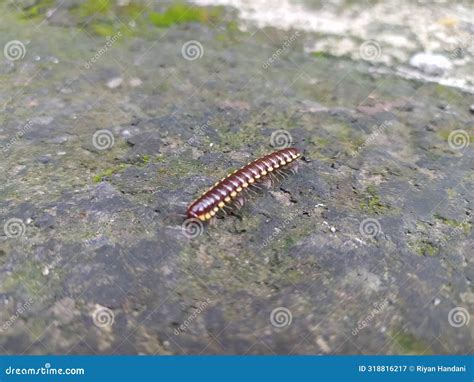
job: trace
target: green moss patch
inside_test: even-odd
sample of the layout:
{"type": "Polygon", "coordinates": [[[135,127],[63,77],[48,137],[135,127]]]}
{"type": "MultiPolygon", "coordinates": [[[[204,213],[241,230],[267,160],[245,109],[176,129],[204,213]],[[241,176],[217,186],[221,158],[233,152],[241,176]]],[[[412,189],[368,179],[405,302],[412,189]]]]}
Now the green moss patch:
{"type": "Polygon", "coordinates": [[[365,190],[362,196],[363,199],[360,203],[360,208],[370,213],[375,214],[382,214],[387,212],[390,207],[382,202],[380,197],[375,186],[368,186],[365,190]]]}
{"type": "Polygon", "coordinates": [[[417,354],[418,355],[425,355],[432,354],[431,349],[413,335],[409,333],[398,332],[398,333],[392,335],[393,340],[396,347],[398,351],[402,354],[413,355],[417,354]]]}
{"type": "Polygon", "coordinates": [[[166,28],[176,24],[184,24],[193,22],[202,23],[213,23],[217,22],[221,14],[221,8],[204,8],[186,5],[184,4],[176,4],[171,6],[163,12],[151,12],[149,15],[149,19],[154,26],[166,28]]]}
{"type": "Polygon", "coordinates": [[[104,170],[97,174],[93,176],[93,183],[97,183],[101,182],[105,178],[109,177],[123,170],[127,167],[127,165],[122,163],[123,164],[121,164],[117,166],[104,169],[104,170]]]}

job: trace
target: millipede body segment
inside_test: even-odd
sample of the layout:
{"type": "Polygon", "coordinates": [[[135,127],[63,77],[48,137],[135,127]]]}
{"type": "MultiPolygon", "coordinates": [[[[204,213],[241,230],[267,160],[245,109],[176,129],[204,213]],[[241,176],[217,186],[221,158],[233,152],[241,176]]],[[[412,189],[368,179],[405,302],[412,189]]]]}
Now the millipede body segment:
{"type": "Polygon", "coordinates": [[[247,165],[223,178],[188,206],[187,217],[207,221],[214,217],[218,211],[234,203],[239,194],[252,185],[257,184],[265,179],[269,178],[271,173],[287,167],[301,156],[297,149],[293,148],[286,148],[272,153],[249,163],[247,165]]]}

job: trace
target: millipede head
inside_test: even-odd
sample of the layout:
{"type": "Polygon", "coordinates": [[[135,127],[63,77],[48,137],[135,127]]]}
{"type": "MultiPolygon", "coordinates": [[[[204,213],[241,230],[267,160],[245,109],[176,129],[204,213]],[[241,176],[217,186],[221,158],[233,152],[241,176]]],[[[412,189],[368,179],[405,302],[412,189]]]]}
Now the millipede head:
{"type": "Polygon", "coordinates": [[[189,210],[188,209],[186,217],[189,219],[192,218],[198,219],[198,214],[196,212],[189,210]]]}

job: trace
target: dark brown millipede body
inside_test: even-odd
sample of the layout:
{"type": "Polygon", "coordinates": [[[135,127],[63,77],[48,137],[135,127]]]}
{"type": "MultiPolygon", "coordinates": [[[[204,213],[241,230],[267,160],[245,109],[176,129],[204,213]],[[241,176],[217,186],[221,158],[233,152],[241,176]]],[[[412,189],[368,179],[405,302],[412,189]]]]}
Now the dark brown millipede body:
{"type": "Polygon", "coordinates": [[[223,178],[188,206],[187,211],[187,218],[195,218],[204,221],[209,221],[221,209],[233,203],[240,193],[250,186],[259,182],[268,177],[276,169],[288,167],[290,163],[298,159],[301,155],[296,148],[286,148],[274,152],[247,164],[247,165],[223,178]]]}

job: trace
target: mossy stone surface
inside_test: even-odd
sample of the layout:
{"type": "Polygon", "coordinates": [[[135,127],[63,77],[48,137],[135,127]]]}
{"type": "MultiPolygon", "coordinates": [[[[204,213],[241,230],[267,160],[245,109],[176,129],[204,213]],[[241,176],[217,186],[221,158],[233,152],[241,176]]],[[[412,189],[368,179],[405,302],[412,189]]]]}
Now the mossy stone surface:
{"type": "Polygon", "coordinates": [[[448,144],[449,132],[460,128],[473,135],[472,95],[438,85],[373,74],[370,64],[304,52],[305,34],[269,67],[262,66],[286,40],[283,32],[269,28],[254,34],[238,30],[230,21],[233,10],[196,7],[179,23],[180,8],[141,9],[138,1],[118,10],[116,3],[90,2],[64,4],[37,29],[50,6],[44,1],[25,11],[0,3],[0,32],[2,43],[16,39],[25,43],[25,56],[18,61],[0,60],[0,223],[0,323],[14,321],[1,332],[0,347],[5,353],[132,354],[362,354],[462,354],[472,350],[472,323],[456,329],[447,319],[455,306],[472,310],[473,261],[472,257],[473,145],[457,151],[448,144]],[[298,173],[246,204],[244,208],[206,228],[200,236],[190,240],[181,229],[186,205],[221,177],[272,149],[271,133],[284,129],[304,154],[298,173]],[[292,313],[291,325],[280,329],[271,323],[272,312],[283,306],[292,313]],[[197,39],[204,49],[201,57],[190,61],[181,55],[184,43],[197,39]],[[105,307],[113,313],[113,323],[105,328],[94,324],[94,312],[105,307]],[[93,135],[103,129],[113,135],[113,144],[103,150],[94,145],[93,135]],[[13,218],[23,222],[23,235],[12,239],[2,229],[13,218]],[[182,332],[175,332],[205,302],[205,307],[182,332]],[[376,234],[365,233],[362,223],[376,220],[376,234]],[[30,300],[32,304],[16,318],[17,309],[30,300]],[[383,310],[371,313],[383,301],[383,310]],[[122,32],[112,44],[110,36],[122,32]]]}

